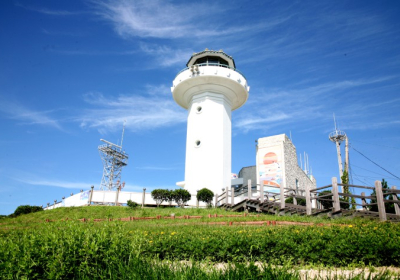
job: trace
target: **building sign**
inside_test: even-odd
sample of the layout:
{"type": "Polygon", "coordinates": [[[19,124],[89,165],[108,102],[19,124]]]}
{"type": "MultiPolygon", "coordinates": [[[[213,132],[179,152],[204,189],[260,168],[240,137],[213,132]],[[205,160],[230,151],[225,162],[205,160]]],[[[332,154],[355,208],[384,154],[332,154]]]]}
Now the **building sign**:
{"type": "Polygon", "coordinates": [[[265,186],[269,186],[280,187],[282,183],[283,161],[282,154],[282,150],[281,146],[268,146],[270,147],[260,148],[257,153],[258,159],[257,157],[258,182],[259,184],[263,183],[265,186]]]}

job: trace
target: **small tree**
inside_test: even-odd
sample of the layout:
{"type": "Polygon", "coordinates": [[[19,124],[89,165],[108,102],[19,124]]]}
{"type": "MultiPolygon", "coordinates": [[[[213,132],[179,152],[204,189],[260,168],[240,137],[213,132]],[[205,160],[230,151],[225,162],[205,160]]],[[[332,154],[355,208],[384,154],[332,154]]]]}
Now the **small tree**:
{"type": "MultiPolygon", "coordinates": [[[[346,194],[351,194],[349,187],[349,175],[346,169],[348,168],[345,166],[346,167],[341,178],[341,181],[343,185],[343,192],[346,194]]],[[[354,197],[345,197],[342,199],[340,199],[344,202],[350,202],[349,207],[345,208],[348,209],[351,204],[351,209],[355,210],[356,208],[355,202],[356,204],[356,202],[354,197]]]]}
{"type": "MultiPolygon", "coordinates": [[[[377,202],[376,198],[374,198],[370,200],[371,205],[372,204],[375,203],[375,205],[372,205],[368,206],[368,210],[378,212],[378,209],[377,202]]],[[[385,203],[385,207],[386,213],[395,213],[394,203],[385,203]]],[[[381,184],[383,193],[390,191],[386,180],[384,179],[382,179],[381,184]]],[[[393,195],[383,195],[384,199],[393,200],[393,195]]],[[[375,188],[371,194],[371,196],[376,196],[376,193],[375,188]]]]}
{"type": "Polygon", "coordinates": [[[171,205],[174,199],[173,192],[173,190],[167,190],[166,197],[166,201],[168,201],[170,205],[171,205]]]}
{"type": "Polygon", "coordinates": [[[156,189],[151,192],[152,199],[153,198],[156,202],[158,208],[159,206],[162,202],[167,200],[168,190],[162,189],[156,189]]]}
{"type": "Polygon", "coordinates": [[[43,211],[43,208],[39,206],[21,205],[22,206],[18,206],[15,211],[12,215],[14,217],[16,217],[22,214],[27,214],[36,212],[41,211],[43,211]]]}
{"type": "MultiPolygon", "coordinates": [[[[333,208],[333,201],[322,200],[320,200],[320,202],[322,205],[324,209],[328,209],[333,208]]],[[[343,209],[349,209],[350,207],[351,206],[347,203],[345,202],[348,201],[344,198],[339,198],[340,202],[340,208],[343,209]]],[[[322,196],[330,194],[331,195],[323,198],[321,199],[331,199],[333,200],[333,195],[331,191],[330,190],[326,190],[319,193],[318,196],[322,196]]]]}
{"type": "Polygon", "coordinates": [[[131,200],[128,200],[127,202],[127,206],[132,209],[135,209],[138,205],[139,204],[131,200]]]}
{"type": "MultiPolygon", "coordinates": [[[[299,199],[297,199],[297,205],[304,206],[306,206],[306,200],[301,198],[299,199]]],[[[286,203],[294,204],[293,203],[294,200],[293,197],[290,197],[286,199],[285,202],[286,203]]]]}
{"type": "Polygon", "coordinates": [[[187,190],[183,189],[177,189],[173,191],[173,197],[174,201],[178,204],[178,206],[183,208],[183,207],[187,201],[188,201],[191,199],[191,195],[187,190]]]}
{"type": "Polygon", "coordinates": [[[204,188],[198,191],[196,196],[198,201],[206,202],[205,203],[209,206],[207,207],[211,207],[211,203],[214,196],[214,193],[210,190],[206,188],[204,188]]]}

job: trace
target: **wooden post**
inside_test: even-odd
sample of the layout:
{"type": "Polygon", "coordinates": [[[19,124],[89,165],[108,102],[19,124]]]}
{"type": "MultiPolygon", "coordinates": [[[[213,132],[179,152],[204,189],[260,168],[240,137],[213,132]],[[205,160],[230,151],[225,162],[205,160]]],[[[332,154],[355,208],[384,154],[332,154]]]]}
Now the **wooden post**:
{"type": "Polygon", "coordinates": [[[361,192],[361,196],[365,198],[361,198],[362,203],[362,207],[365,212],[367,209],[366,205],[367,203],[365,197],[365,192],[361,192]]]}
{"type": "Polygon", "coordinates": [[[234,204],[234,186],[231,186],[231,206],[235,205],[234,204]]]}
{"type": "Polygon", "coordinates": [[[297,198],[294,196],[298,195],[297,190],[294,190],[293,204],[296,205],[297,205],[297,198]]]}
{"type": "Polygon", "coordinates": [[[282,182],[280,185],[280,208],[283,209],[285,208],[285,200],[284,189],[284,185],[282,182]]]}
{"type": "Polygon", "coordinates": [[[307,215],[311,215],[312,213],[312,203],[311,199],[310,188],[308,184],[305,184],[305,191],[306,207],[306,213],[307,215]]]}
{"type": "MultiPolygon", "coordinates": [[[[396,215],[400,215],[400,209],[399,205],[400,204],[394,203],[395,213],[396,215]]],[[[397,194],[394,194],[392,195],[393,199],[392,200],[398,201],[397,194]]],[[[396,190],[396,187],[394,186],[393,185],[391,189],[393,190],[396,190]]]]}
{"type": "Polygon", "coordinates": [[[380,221],[385,221],[387,220],[386,216],[386,212],[383,194],[381,182],[377,180],[376,182],[375,180],[375,188],[377,204],[379,213],[379,217],[380,221]]]}
{"type": "Polygon", "coordinates": [[[260,202],[263,203],[264,203],[264,181],[262,180],[260,184],[260,202]]]}
{"type": "Polygon", "coordinates": [[[332,185],[333,203],[333,212],[341,211],[340,210],[340,204],[338,192],[338,188],[337,179],[336,177],[332,177],[332,185]]]}
{"type": "Polygon", "coordinates": [[[146,188],[143,188],[142,201],[142,208],[144,208],[145,202],[145,194],[146,188]]]}
{"type": "Polygon", "coordinates": [[[225,200],[225,204],[228,205],[229,198],[229,194],[228,190],[229,190],[227,186],[226,188],[226,193],[225,200]]]}
{"type": "MultiPolygon", "coordinates": [[[[197,194],[196,196],[196,207],[199,208],[199,199],[197,198],[197,194]]],[[[195,191],[198,193],[199,191],[200,190],[195,191]]]]}
{"type": "Polygon", "coordinates": [[[251,179],[249,179],[248,182],[248,199],[251,199],[252,197],[252,190],[251,179]]]}
{"type": "Polygon", "coordinates": [[[90,206],[92,201],[93,195],[94,187],[92,184],[91,189],[91,190],[88,203],[90,206]]]}
{"type": "Polygon", "coordinates": [[[218,202],[218,194],[215,194],[215,208],[217,208],[218,204],[217,206],[218,202]]]}

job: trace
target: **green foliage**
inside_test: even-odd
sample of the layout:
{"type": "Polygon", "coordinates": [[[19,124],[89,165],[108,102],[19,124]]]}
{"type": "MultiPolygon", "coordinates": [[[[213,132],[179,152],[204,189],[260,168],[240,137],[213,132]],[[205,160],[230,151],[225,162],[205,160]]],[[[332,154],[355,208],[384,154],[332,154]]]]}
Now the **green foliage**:
{"type": "MultiPolygon", "coordinates": [[[[297,205],[306,206],[306,200],[304,199],[297,199],[297,205]]],[[[293,204],[294,200],[294,198],[292,197],[290,197],[286,199],[285,202],[286,203],[288,203],[293,204]]]]}
{"type": "MultiPolygon", "coordinates": [[[[340,201],[340,208],[343,209],[349,209],[350,207],[351,206],[347,203],[345,203],[349,201],[345,198],[340,197],[339,199],[340,201]]],[[[324,209],[328,209],[333,208],[333,201],[331,201],[320,200],[320,202],[322,205],[324,209]]],[[[318,197],[326,195],[331,194],[331,196],[324,197],[323,199],[331,199],[333,200],[333,196],[331,191],[330,190],[326,190],[321,192],[318,194],[318,197]]]]}
{"type": "Polygon", "coordinates": [[[212,200],[214,196],[214,193],[210,190],[206,188],[204,188],[198,191],[196,196],[197,198],[197,200],[207,203],[207,205],[211,205],[212,200]]]}
{"type": "Polygon", "coordinates": [[[187,190],[183,189],[177,189],[173,191],[173,197],[174,201],[178,204],[179,207],[183,207],[186,203],[188,201],[191,199],[191,195],[187,190]]]}
{"type": "Polygon", "coordinates": [[[43,208],[39,206],[21,205],[22,206],[18,206],[15,211],[12,215],[14,217],[16,217],[22,214],[26,214],[33,213],[41,211],[43,211],[43,208]]]}
{"type": "Polygon", "coordinates": [[[374,223],[328,226],[214,226],[199,224],[185,226],[173,224],[174,220],[170,220],[168,224],[149,227],[149,223],[129,222],[121,222],[85,223],[70,221],[65,222],[43,223],[37,228],[27,228],[16,230],[0,230],[0,268],[2,279],[102,279],[106,278],[123,279],[300,279],[294,272],[285,275],[284,271],[293,271],[285,267],[272,267],[265,266],[259,269],[253,265],[254,261],[279,265],[286,264],[344,266],[353,265],[400,266],[400,248],[397,243],[400,238],[400,225],[393,223],[374,223]],[[197,263],[200,261],[228,263],[225,269],[217,270],[212,266],[204,268],[197,263]],[[194,265],[187,265],[183,260],[190,261],[194,265]]]}
{"type": "MultiPolygon", "coordinates": [[[[345,169],[341,178],[341,181],[343,185],[343,192],[346,194],[351,194],[349,187],[349,177],[346,166],[345,165],[345,169]]],[[[347,203],[344,205],[349,205],[344,209],[349,209],[351,204],[351,210],[352,209],[355,210],[356,208],[356,202],[354,197],[344,197],[340,200],[347,203]],[[350,204],[346,204],[349,203],[351,203],[350,204]]],[[[342,205],[341,208],[343,208],[342,205]]]]}
{"type": "Polygon", "coordinates": [[[168,190],[168,192],[166,194],[166,201],[168,201],[170,205],[171,205],[174,199],[173,190],[168,190]]]}
{"type": "MultiPolygon", "coordinates": [[[[385,207],[386,213],[395,213],[394,203],[385,203],[385,207]]],[[[383,193],[388,192],[389,192],[390,189],[389,189],[387,181],[384,179],[382,179],[381,184],[383,193]]],[[[368,206],[368,210],[378,212],[378,208],[377,204],[373,205],[368,206]]],[[[391,194],[389,195],[384,195],[384,199],[389,200],[393,200],[393,195],[391,194]]],[[[370,204],[377,203],[377,202],[376,198],[372,198],[374,199],[370,199],[370,204]]],[[[376,196],[376,193],[374,189],[373,192],[372,191],[371,196],[376,196]]]]}
{"type": "Polygon", "coordinates": [[[156,202],[158,208],[159,206],[162,202],[167,201],[169,197],[170,191],[165,189],[156,189],[151,192],[152,199],[153,198],[156,202]]]}
{"type": "Polygon", "coordinates": [[[139,204],[131,200],[128,200],[127,202],[127,206],[132,209],[134,209],[139,206],[139,204]]]}

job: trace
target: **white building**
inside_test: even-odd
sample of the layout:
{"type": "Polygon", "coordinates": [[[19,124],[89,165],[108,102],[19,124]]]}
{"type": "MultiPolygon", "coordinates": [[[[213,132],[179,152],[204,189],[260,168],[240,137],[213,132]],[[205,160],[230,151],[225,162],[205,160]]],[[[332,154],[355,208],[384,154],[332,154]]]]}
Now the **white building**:
{"type": "Polygon", "coordinates": [[[272,188],[278,188],[291,189],[302,192],[307,186],[311,189],[316,188],[316,181],[307,168],[304,170],[299,166],[295,147],[289,138],[284,133],[279,135],[271,136],[258,139],[256,158],[256,162],[257,184],[263,183],[266,186],[272,186],[271,191],[274,192],[272,188]]]}
{"type": "Polygon", "coordinates": [[[206,49],[205,51],[193,54],[189,60],[185,69],[178,73],[171,89],[173,97],[177,104],[188,110],[186,151],[185,172],[185,181],[176,184],[185,188],[192,194],[196,194],[197,189],[207,188],[216,193],[220,193],[222,188],[230,188],[231,184],[231,112],[239,108],[247,101],[249,89],[245,77],[235,69],[234,59],[222,51],[211,51],[206,49]]]}

